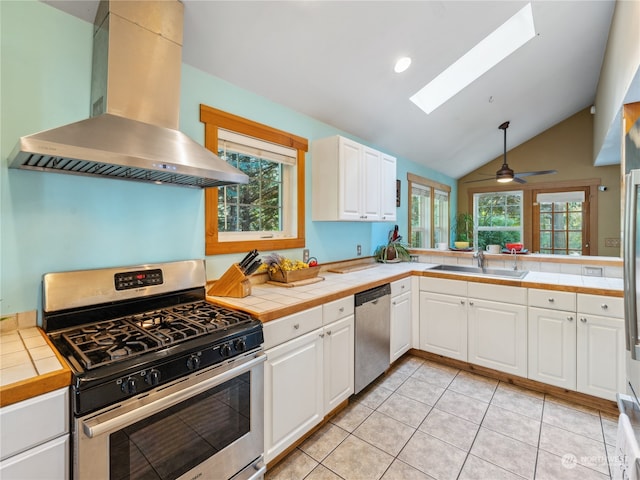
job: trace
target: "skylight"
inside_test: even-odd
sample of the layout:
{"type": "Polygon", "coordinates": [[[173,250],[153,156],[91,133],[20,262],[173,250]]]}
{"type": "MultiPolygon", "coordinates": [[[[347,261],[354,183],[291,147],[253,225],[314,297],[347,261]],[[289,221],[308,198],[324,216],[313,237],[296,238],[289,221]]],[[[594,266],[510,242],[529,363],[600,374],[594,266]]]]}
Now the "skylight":
{"type": "Polygon", "coordinates": [[[531,4],[529,3],[460,58],[409,99],[426,113],[429,114],[519,48],[532,39],[535,35],[531,4]]]}

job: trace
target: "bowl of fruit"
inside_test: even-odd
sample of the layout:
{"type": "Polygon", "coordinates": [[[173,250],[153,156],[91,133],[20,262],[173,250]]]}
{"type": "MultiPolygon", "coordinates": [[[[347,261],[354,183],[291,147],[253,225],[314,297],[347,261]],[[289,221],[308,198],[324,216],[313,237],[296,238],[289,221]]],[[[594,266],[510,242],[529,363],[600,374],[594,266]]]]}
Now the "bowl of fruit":
{"type": "Polygon", "coordinates": [[[263,257],[264,263],[267,267],[267,272],[270,280],[282,283],[291,283],[316,277],[320,269],[316,261],[314,266],[309,265],[313,262],[306,263],[300,260],[294,260],[287,258],[275,253],[263,257]]]}

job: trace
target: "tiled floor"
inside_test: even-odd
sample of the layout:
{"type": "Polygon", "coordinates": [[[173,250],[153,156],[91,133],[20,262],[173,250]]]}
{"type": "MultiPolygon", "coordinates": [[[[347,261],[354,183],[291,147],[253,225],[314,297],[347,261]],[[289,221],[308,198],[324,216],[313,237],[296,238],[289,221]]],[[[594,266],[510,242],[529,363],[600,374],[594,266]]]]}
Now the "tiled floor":
{"type": "Polygon", "coordinates": [[[596,410],[568,404],[564,401],[407,355],[395,364],[392,370],[361,394],[344,410],[310,437],[286,458],[267,473],[266,480],[312,480],[325,479],[366,480],[373,479],[394,480],[457,479],[461,480],[536,479],[608,479],[616,435],[617,419],[596,410]]]}

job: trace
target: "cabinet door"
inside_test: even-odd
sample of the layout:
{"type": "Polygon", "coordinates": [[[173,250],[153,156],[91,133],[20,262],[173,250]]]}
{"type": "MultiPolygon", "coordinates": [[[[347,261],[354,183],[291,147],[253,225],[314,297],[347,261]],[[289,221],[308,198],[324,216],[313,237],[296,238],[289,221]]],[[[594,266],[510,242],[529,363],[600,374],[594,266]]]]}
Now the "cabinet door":
{"type": "Polygon", "coordinates": [[[381,156],[381,176],[380,181],[381,203],[380,210],[381,220],[386,221],[395,221],[397,216],[396,212],[397,208],[396,203],[396,158],[383,153],[381,156]]]}
{"type": "Polygon", "coordinates": [[[622,319],[605,317],[578,313],[579,321],[577,327],[577,391],[616,401],[616,393],[625,391],[625,344],[624,323],[622,319]]]}
{"type": "MultiPolygon", "coordinates": [[[[14,456],[4,460],[0,464],[0,478],[7,479],[24,479],[35,480],[40,479],[44,480],[55,479],[65,480],[69,478],[70,451],[69,450],[69,434],[64,435],[14,456]]],[[[22,428],[28,428],[26,423],[22,428]]]]}
{"type": "Polygon", "coordinates": [[[322,330],[318,329],[307,334],[268,350],[265,370],[265,461],[269,462],[323,419],[323,347],[322,330]]]}
{"type": "Polygon", "coordinates": [[[360,183],[362,179],[361,157],[363,146],[346,138],[340,137],[339,150],[339,187],[338,214],[340,220],[345,220],[360,221],[362,216],[361,209],[361,194],[360,183]]]}
{"type": "Polygon", "coordinates": [[[527,308],[523,305],[508,304],[469,298],[468,318],[469,322],[469,334],[468,343],[469,353],[469,362],[524,377],[527,377],[527,308]]]}
{"type": "Polygon", "coordinates": [[[529,307],[528,312],[528,378],[572,390],[576,390],[576,314],[572,312],[529,307]]]}
{"type": "Polygon", "coordinates": [[[354,316],[350,315],[323,328],[324,340],[324,414],[328,413],[354,393],[354,316]]]}
{"type": "Polygon", "coordinates": [[[390,359],[392,363],[411,348],[411,304],[412,296],[410,291],[391,298],[390,321],[390,359]]]}
{"type": "Polygon", "coordinates": [[[420,292],[420,349],[426,351],[465,361],[467,360],[467,310],[466,299],[461,297],[425,292],[420,292]]]}
{"type": "MultiPolygon", "coordinates": [[[[361,208],[362,220],[371,221],[375,221],[380,220],[380,210],[381,194],[380,190],[381,182],[381,153],[367,147],[363,147],[361,176],[359,180],[361,185],[361,208]]],[[[347,181],[355,183],[357,179],[347,177],[347,181]]],[[[349,186],[353,189],[353,184],[349,186]]]]}

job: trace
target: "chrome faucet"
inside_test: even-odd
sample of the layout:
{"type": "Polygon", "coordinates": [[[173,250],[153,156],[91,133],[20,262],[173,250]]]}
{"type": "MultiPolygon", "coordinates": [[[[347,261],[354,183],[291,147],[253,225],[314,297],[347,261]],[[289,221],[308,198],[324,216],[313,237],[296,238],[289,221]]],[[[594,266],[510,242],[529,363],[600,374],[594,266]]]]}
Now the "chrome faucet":
{"type": "Polygon", "coordinates": [[[514,261],[513,266],[513,270],[516,271],[517,271],[517,253],[515,248],[512,248],[511,250],[511,254],[512,256],[514,261]]]}
{"type": "Polygon", "coordinates": [[[478,267],[484,269],[485,265],[485,258],[484,253],[482,250],[478,250],[474,252],[473,257],[477,259],[477,261],[478,267]]]}

